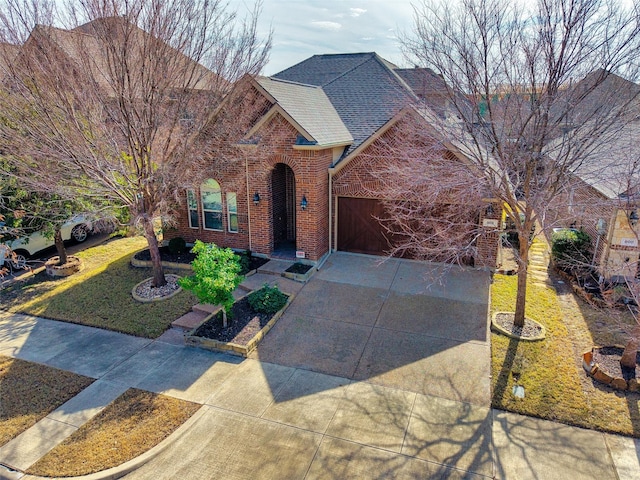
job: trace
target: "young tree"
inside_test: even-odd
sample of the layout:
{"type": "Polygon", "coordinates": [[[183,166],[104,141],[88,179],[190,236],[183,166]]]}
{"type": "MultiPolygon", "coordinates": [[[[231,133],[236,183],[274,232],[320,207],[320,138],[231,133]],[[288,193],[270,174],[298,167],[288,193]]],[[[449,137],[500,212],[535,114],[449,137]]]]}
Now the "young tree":
{"type": "Polygon", "coordinates": [[[62,10],[58,3],[45,0],[3,0],[0,16],[1,40],[21,46],[18,55],[1,61],[3,82],[0,92],[0,140],[20,175],[20,181],[34,191],[107,199],[129,210],[132,224],[141,227],[147,240],[153,263],[153,286],[162,286],[165,282],[154,225],[159,218],[170,219],[177,193],[196,178],[200,167],[224,161],[216,152],[221,145],[241,129],[244,97],[237,85],[243,75],[256,75],[266,63],[271,38],[259,39],[257,33],[258,4],[243,20],[223,2],[204,0],[80,0],[67,2],[62,10]]]}
{"type": "Polygon", "coordinates": [[[223,327],[227,328],[228,324],[227,317],[230,313],[234,302],[233,292],[244,279],[239,273],[241,269],[239,257],[229,248],[224,249],[212,244],[207,244],[197,240],[192,250],[197,256],[192,263],[193,275],[178,280],[179,285],[187,290],[192,291],[201,302],[216,305],[222,305],[223,327]]]}
{"type": "MultiPolygon", "coordinates": [[[[472,174],[465,177],[481,184],[487,195],[503,204],[517,234],[518,287],[514,323],[519,326],[524,325],[528,259],[533,237],[530,233],[537,227],[548,229],[547,213],[554,198],[566,185],[569,177],[585,167],[594,148],[607,142],[631,118],[637,114],[637,88],[617,88],[614,72],[629,79],[635,79],[640,51],[640,19],[637,5],[626,6],[617,0],[543,0],[527,3],[510,0],[463,0],[455,4],[425,0],[415,11],[415,30],[403,40],[407,55],[417,64],[433,69],[442,77],[441,110],[424,109],[445,144],[453,145],[465,160],[456,164],[458,169],[464,167],[472,174]]],[[[443,171],[440,189],[456,174],[443,171]]],[[[420,183],[422,176],[417,174],[415,181],[420,183]]]]}

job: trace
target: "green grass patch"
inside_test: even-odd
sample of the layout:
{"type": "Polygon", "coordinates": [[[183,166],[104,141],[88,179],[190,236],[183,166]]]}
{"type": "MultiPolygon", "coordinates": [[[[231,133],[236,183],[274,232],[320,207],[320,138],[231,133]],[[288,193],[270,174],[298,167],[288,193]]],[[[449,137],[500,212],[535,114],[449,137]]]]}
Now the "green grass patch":
{"type": "Polygon", "coordinates": [[[29,428],[92,383],[93,379],[39,364],[0,355],[0,447],[29,428]]]}
{"type": "MultiPolygon", "coordinates": [[[[184,291],[169,299],[159,302],[141,303],[133,299],[131,292],[136,284],[151,276],[151,269],[131,267],[130,262],[131,256],[137,251],[146,247],[146,241],[140,237],[113,239],[101,245],[86,250],[76,255],[83,259],[83,270],[67,278],[51,279],[43,272],[23,283],[19,283],[0,292],[2,307],[11,312],[18,312],[112,330],[148,338],[155,338],[162,334],[174,320],[190,310],[197,300],[192,294],[184,291]]],[[[182,274],[166,269],[167,273],[182,274]]]]}
{"type": "Polygon", "coordinates": [[[136,389],[129,389],[97,415],[28,469],[27,473],[32,475],[61,477],[85,475],[117,466],[142,454],[159,443],[179,427],[199,409],[201,405],[170,397],[136,389]]]}
{"type": "MultiPolygon", "coordinates": [[[[591,321],[599,324],[594,318],[598,315],[601,321],[607,314],[603,311],[597,311],[585,304],[568,313],[567,305],[577,305],[573,298],[560,300],[555,290],[529,283],[527,293],[526,316],[544,325],[547,331],[546,339],[536,342],[527,342],[510,339],[500,334],[492,333],[491,343],[492,359],[492,407],[584,427],[636,436],[640,436],[640,416],[638,412],[639,394],[619,394],[595,384],[585,373],[581,366],[580,354],[584,349],[585,339],[591,339],[588,323],[581,314],[581,309],[590,309],[591,321]],[[525,388],[525,399],[519,399],[512,394],[512,387],[517,384],[525,388]],[[578,338],[583,339],[581,344],[575,343],[578,338]],[[572,318],[568,324],[565,320],[568,316],[572,318]]],[[[491,311],[514,311],[517,276],[495,275],[491,291],[492,300],[491,311]]]]}

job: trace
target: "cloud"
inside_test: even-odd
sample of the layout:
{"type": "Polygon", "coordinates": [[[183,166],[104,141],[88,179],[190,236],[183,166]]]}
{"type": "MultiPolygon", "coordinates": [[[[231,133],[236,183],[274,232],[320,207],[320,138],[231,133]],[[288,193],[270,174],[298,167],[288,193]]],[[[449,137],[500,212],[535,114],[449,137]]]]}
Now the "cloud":
{"type": "Polygon", "coordinates": [[[330,21],[312,21],[311,24],[319,28],[332,31],[336,31],[340,30],[343,26],[339,23],[330,21]]]}
{"type": "Polygon", "coordinates": [[[366,9],[358,8],[350,8],[350,16],[354,17],[358,17],[363,14],[367,12],[367,10],[366,9]]]}

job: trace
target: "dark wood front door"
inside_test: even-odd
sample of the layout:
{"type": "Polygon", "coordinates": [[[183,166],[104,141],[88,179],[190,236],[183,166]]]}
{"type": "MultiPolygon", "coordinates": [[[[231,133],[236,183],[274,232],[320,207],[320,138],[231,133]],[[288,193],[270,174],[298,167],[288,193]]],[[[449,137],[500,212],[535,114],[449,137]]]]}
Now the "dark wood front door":
{"type": "Polygon", "coordinates": [[[272,218],[274,251],[288,246],[295,248],[296,233],[295,206],[295,179],[293,171],[289,166],[279,163],[274,168],[272,175],[272,218]]]}
{"type": "Polygon", "coordinates": [[[343,251],[380,255],[385,255],[389,248],[389,243],[383,227],[379,220],[387,217],[382,203],[376,199],[338,197],[338,228],[337,249],[343,251]]]}

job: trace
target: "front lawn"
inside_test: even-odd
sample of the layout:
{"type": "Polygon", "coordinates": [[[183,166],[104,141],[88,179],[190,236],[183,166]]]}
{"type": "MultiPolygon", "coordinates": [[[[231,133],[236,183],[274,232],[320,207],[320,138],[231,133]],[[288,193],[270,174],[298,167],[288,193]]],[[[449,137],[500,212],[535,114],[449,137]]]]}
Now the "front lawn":
{"type": "Polygon", "coordinates": [[[129,389],[105,408],[102,412],[90,420],[28,469],[27,473],[32,475],[60,477],[86,475],[114,467],[139,456],[159,443],[173,432],[195,413],[201,406],[190,402],[138,389],[129,389]]]}
{"type": "MultiPolygon", "coordinates": [[[[151,276],[151,269],[130,267],[130,259],[133,254],[146,246],[146,241],[140,237],[114,239],[77,254],[84,261],[84,269],[68,278],[52,279],[42,272],[25,282],[0,291],[0,300],[3,308],[11,312],[18,312],[112,330],[149,338],[156,338],[168,328],[171,322],[190,310],[197,301],[193,295],[184,291],[169,299],[160,302],[140,303],[133,299],[130,292],[136,284],[151,276]]],[[[183,274],[167,269],[167,273],[183,274]]]]}
{"type": "MultiPolygon", "coordinates": [[[[580,354],[595,344],[606,344],[614,340],[621,342],[621,337],[611,338],[612,328],[595,328],[610,323],[607,312],[598,310],[575,298],[568,288],[559,295],[554,290],[530,282],[528,286],[526,316],[545,325],[547,332],[546,340],[536,342],[517,341],[492,332],[491,344],[492,352],[492,407],[588,428],[640,437],[640,393],[618,393],[596,383],[582,370],[580,354]],[[512,389],[515,384],[514,374],[519,377],[517,384],[524,387],[526,398],[520,399],[513,396],[512,389]]],[[[514,311],[517,276],[495,275],[491,291],[492,300],[491,311],[514,311]]]]}
{"type": "Polygon", "coordinates": [[[8,357],[0,355],[0,446],[5,444],[29,428],[92,383],[93,379],[47,366],[8,357]]]}

